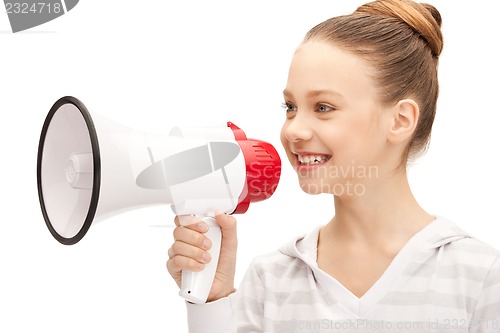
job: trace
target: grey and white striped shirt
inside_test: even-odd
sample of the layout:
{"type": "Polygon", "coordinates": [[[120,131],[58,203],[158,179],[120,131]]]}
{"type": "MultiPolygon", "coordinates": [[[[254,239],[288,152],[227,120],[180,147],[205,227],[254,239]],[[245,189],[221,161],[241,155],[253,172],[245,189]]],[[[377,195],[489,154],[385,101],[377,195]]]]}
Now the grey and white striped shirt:
{"type": "Polygon", "coordinates": [[[238,291],[229,297],[203,305],[188,304],[188,322],[191,333],[259,332],[286,333],[339,332],[397,332],[401,333],[422,332],[459,333],[463,332],[486,333],[500,333],[500,252],[465,233],[452,222],[443,218],[438,218],[412,238],[398,254],[380,279],[359,299],[335,279],[318,268],[316,258],[319,227],[308,234],[297,238],[277,251],[254,259],[247,272],[238,291]]]}

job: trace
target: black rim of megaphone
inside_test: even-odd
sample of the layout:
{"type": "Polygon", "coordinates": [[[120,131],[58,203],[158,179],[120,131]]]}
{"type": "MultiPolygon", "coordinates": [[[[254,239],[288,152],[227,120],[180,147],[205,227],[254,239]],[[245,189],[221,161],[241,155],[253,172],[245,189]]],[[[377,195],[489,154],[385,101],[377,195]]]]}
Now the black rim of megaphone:
{"type": "Polygon", "coordinates": [[[90,114],[84,104],[76,98],[71,96],[66,96],[59,99],[51,108],[45,120],[42,130],[38,149],[37,166],[37,183],[39,199],[44,219],[47,226],[53,237],[61,243],[67,245],[72,245],[78,242],[84,237],[91,225],[97,209],[100,189],[101,171],[101,161],[97,133],[90,114]],[[41,179],[42,171],[41,163],[43,156],[43,151],[46,135],[51,121],[55,113],[65,104],[74,104],[80,112],[84,119],[89,133],[91,143],[93,158],[93,183],[90,203],[87,215],[84,223],[81,229],[74,237],[68,238],[61,236],[53,227],[47,212],[43,198],[42,183],[41,179]]]}

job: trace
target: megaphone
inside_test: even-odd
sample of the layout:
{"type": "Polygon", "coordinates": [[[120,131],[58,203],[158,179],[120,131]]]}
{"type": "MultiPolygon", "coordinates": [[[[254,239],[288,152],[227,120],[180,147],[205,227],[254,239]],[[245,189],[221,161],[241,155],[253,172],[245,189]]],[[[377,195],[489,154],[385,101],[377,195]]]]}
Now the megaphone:
{"type": "Polygon", "coordinates": [[[280,156],[271,144],[260,140],[248,139],[242,130],[230,122],[221,127],[201,128],[173,128],[168,135],[146,133],[119,124],[99,115],[91,115],[83,103],[75,97],[67,96],[57,100],[50,110],[44,122],[39,142],[37,162],[37,183],[40,205],[45,222],[50,232],[56,240],[65,245],[75,244],[85,236],[91,224],[131,209],[162,204],[171,206],[176,215],[200,215],[209,225],[208,235],[213,245],[211,251],[212,260],[202,272],[183,272],[180,295],[190,302],[203,304],[206,300],[215,274],[220,248],[221,232],[213,216],[216,210],[232,213],[244,213],[251,203],[269,198],[275,191],[279,181],[281,166],[280,156]]]}

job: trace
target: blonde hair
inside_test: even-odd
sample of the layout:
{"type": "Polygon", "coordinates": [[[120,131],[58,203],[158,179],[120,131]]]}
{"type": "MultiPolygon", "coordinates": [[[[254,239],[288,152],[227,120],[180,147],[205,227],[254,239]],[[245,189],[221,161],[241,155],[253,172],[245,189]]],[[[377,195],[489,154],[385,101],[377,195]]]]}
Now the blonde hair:
{"type": "Polygon", "coordinates": [[[304,42],[315,39],[328,41],[354,54],[362,57],[370,64],[374,71],[373,78],[378,86],[380,102],[386,105],[393,105],[404,98],[413,98],[420,106],[420,116],[411,141],[406,150],[404,160],[415,157],[427,149],[435,116],[439,88],[437,75],[438,59],[443,47],[443,39],[441,31],[441,15],[436,8],[428,4],[422,4],[409,0],[380,0],[367,3],[359,7],[354,13],[329,19],[312,28],[306,35],[304,42]]]}

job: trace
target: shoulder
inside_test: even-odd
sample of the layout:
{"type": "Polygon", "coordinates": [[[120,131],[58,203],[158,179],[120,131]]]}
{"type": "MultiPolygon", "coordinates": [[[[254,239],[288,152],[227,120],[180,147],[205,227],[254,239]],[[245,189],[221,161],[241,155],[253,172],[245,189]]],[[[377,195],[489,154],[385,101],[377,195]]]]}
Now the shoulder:
{"type": "Polygon", "coordinates": [[[492,246],[480,240],[473,237],[466,237],[447,244],[444,250],[446,256],[450,262],[450,264],[455,264],[468,269],[474,269],[478,272],[482,272],[482,275],[486,278],[490,270],[494,269],[500,265],[500,251],[492,246]]]}
{"type": "Polygon", "coordinates": [[[497,332],[500,322],[500,251],[481,241],[473,238],[468,238],[450,245],[450,251],[454,251],[456,261],[466,261],[460,265],[456,265],[454,271],[460,273],[464,279],[468,281],[467,287],[461,290],[469,291],[474,290],[474,293],[469,293],[469,296],[473,296],[474,302],[474,307],[473,316],[471,320],[471,325],[474,329],[473,332],[497,332]]]}
{"type": "Polygon", "coordinates": [[[256,257],[252,260],[251,266],[257,275],[263,279],[267,278],[271,275],[276,279],[306,277],[309,269],[307,264],[299,258],[287,255],[278,250],[277,250],[270,253],[256,257]]]}
{"type": "Polygon", "coordinates": [[[464,231],[455,222],[443,218],[439,218],[434,229],[430,229],[432,236],[429,237],[432,248],[437,251],[437,260],[443,264],[458,266],[464,268],[476,268],[483,271],[487,271],[493,266],[500,254],[499,250],[464,231]]]}
{"type": "MultiPolygon", "coordinates": [[[[477,306],[481,304],[481,299],[486,298],[498,299],[500,296],[500,251],[492,246],[476,238],[470,236],[456,240],[445,245],[438,252],[436,261],[438,277],[449,286],[453,285],[456,292],[461,292],[465,296],[469,297],[469,301],[477,306]]],[[[442,288],[448,288],[443,285],[442,288]]]]}
{"type": "Polygon", "coordinates": [[[475,265],[481,264],[487,266],[491,265],[500,254],[499,250],[484,242],[473,237],[468,237],[449,243],[446,247],[446,251],[453,255],[456,259],[465,262],[475,265]]]}
{"type": "Polygon", "coordinates": [[[268,273],[272,274],[275,278],[285,278],[289,277],[294,278],[307,277],[310,271],[310,267],[316,264],[317,242],[319,227],[317,227],[310,232],[295,237],[290,241],[282,246],[278,249],[266,254],[257,257],[253,259],[251,266],[261,277],[268,273]]]}

